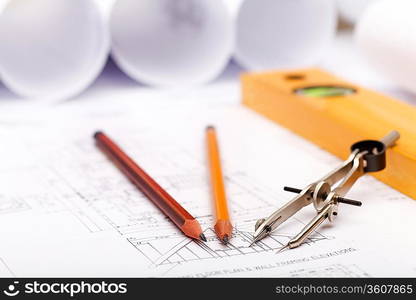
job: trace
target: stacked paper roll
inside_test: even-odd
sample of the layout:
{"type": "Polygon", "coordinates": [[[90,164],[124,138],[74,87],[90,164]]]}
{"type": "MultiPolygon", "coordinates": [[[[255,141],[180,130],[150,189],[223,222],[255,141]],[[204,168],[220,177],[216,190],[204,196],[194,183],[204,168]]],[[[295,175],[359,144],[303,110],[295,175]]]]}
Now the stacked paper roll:
{"type": "Polygon", "coordinates": [[[235,23],[236,33],[236,39],[235,56],[238,62],[245,67],[252,70],[304,67],[317,63],[327,50],[336,33],[337,19],[336,9],[333,0],[228,0],[228,5],[235,23]]]}
{"type": "Polygon", "coordinates": [[[416,93],[416,87],[414,79],[416,75],[416,21],[415,17],[416,5],[416,1],[412,0],[381,0],[374,3],[368,8],[358,24],[355,35],[357,45],[368,60],[374,67],[402,87],[412,92],[416,93]]]}
{"type": "Polygon", "coordinates": [[[101,71],[106,61],[110,46],[110,39],[106,24],[94,1],[87,0],[10,0],[2,2],[0,18],[0,77],[4,84],[17,94],[33,98],[52,99],[70,98],[78,94],[91,84],[101,71]]]}
{"type": "Polygon", "coordinates": [[[113,8],[110,19],[110,25],[113,44],[113,57],[122,69],[135,80],[154,85],[184,85],[204,83],[213,79],[220,74],[228,62],[233,48],[233,25],[227,12],[223,1],[200,0],[117,0],[113,8]]]}

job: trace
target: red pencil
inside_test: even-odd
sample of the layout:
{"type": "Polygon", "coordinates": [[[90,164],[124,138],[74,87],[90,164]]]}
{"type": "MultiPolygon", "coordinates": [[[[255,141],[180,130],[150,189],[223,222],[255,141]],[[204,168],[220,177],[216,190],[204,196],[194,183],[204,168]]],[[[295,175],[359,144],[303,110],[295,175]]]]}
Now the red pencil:
{"type": "Polygon", "coordinates": [[[191,215],[177,202],[141,168],[108,137],[103,132],[95,132],[94,137],[97,144],[118,167],[130,180],[130,181],[138,187],[140,191],[160,209],[185,235],[194,239],[207,240],[203,233],[199,222],[191,215]]]}

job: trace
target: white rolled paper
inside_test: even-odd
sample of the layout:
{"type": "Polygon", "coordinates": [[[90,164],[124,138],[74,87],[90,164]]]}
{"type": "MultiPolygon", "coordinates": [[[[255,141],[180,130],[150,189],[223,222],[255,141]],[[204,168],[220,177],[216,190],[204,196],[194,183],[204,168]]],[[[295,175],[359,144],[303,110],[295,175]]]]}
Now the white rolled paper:
{"type": "Polygon", "coordinates": [[[416,1],[412,0],[380,0],[370,6],[362,17],[357,26],[355,34],[356,43],[358,47],[370,63],[381,73],[395,82],[400,86],[416,94],[416,87],[414,78],[416,77],[416,20],[415,16],[416,8],[416,1]]]}
{"type": "Polygon", "coordinates": [[[111,11],[116,0],[94,0],[98,6],[100,10],[107,22],[111,13],[111,11]]]}
{"type": "Polygon", "coordinates": [[[303,67],[315,64],[324,54],[334,37],[336,31],[337,21],[336,7],[333,0],[228,0],[227,4],[234,19],[236,31],[236,38],[235,59],[243,66],[252,70],[259,70],[277,68],[290,68],[303,67]]]}
{"type": "Polygon", "coordinates": [[[33,98],[52,99],[63,99],[72,97],[78,94],[88,87],[100,73],[107,59],[110,47],[110,40],[108,28],[103,16],[95,2],[91,0],[5,0],[1,3],[0,24],[0,78],[6,86],[19,95],[33,98]]]}
{"type": "Polygon", "coordinates": [[[226,66],[232,53],[233,45],[233,25],[222,0],[117,0],[113,8],[110,19],[110,28],[112,36],[112,54],[114,59],[123,71],[135,80],[152,85],[163,86],[198,84],[207,82],[218,76],[226,66]]]}
{"type": "Polygon", "coordinates": [[[341,17],[346,21],[352,24],[356,23],[361,17],[364,13],[368,6],[373,2],[377,1],[379,0],[337,0],[337,3],[341,17]]]}

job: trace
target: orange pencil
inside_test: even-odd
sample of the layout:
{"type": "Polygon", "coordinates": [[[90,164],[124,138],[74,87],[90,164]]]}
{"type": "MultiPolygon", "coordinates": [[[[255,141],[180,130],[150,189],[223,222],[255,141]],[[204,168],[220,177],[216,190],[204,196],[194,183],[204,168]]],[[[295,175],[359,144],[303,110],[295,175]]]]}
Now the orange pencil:
{"type": "Polygon", "coordinates": [[[215,128],[212,126],[208,126],[206,130],[207,145],[211,177],[211,182],[213,193],[213,197],[215,202],[216,214],[216,223],[214,227],[216,233],[219,239],[225,244],[227,244],[232,235],[232,231],[233,227],[230,221],[224,184],[223,176],[221,166],[220,156],[219,149],[217,141],[215,128]]]}

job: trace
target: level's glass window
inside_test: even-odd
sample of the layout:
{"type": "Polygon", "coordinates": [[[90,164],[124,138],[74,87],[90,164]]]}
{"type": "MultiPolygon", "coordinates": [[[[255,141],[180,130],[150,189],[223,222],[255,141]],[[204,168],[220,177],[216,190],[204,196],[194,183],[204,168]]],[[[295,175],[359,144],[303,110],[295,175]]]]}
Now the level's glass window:
{"type": "Polygon", "coordinates": [[[356,90],[352,88],[339,86],[313,86],[311,87],[301,88],[295,90],[295,93],[303,96],[316,98],[329,97],[344,96],[354,94],[356,93],[356,90]]]}

